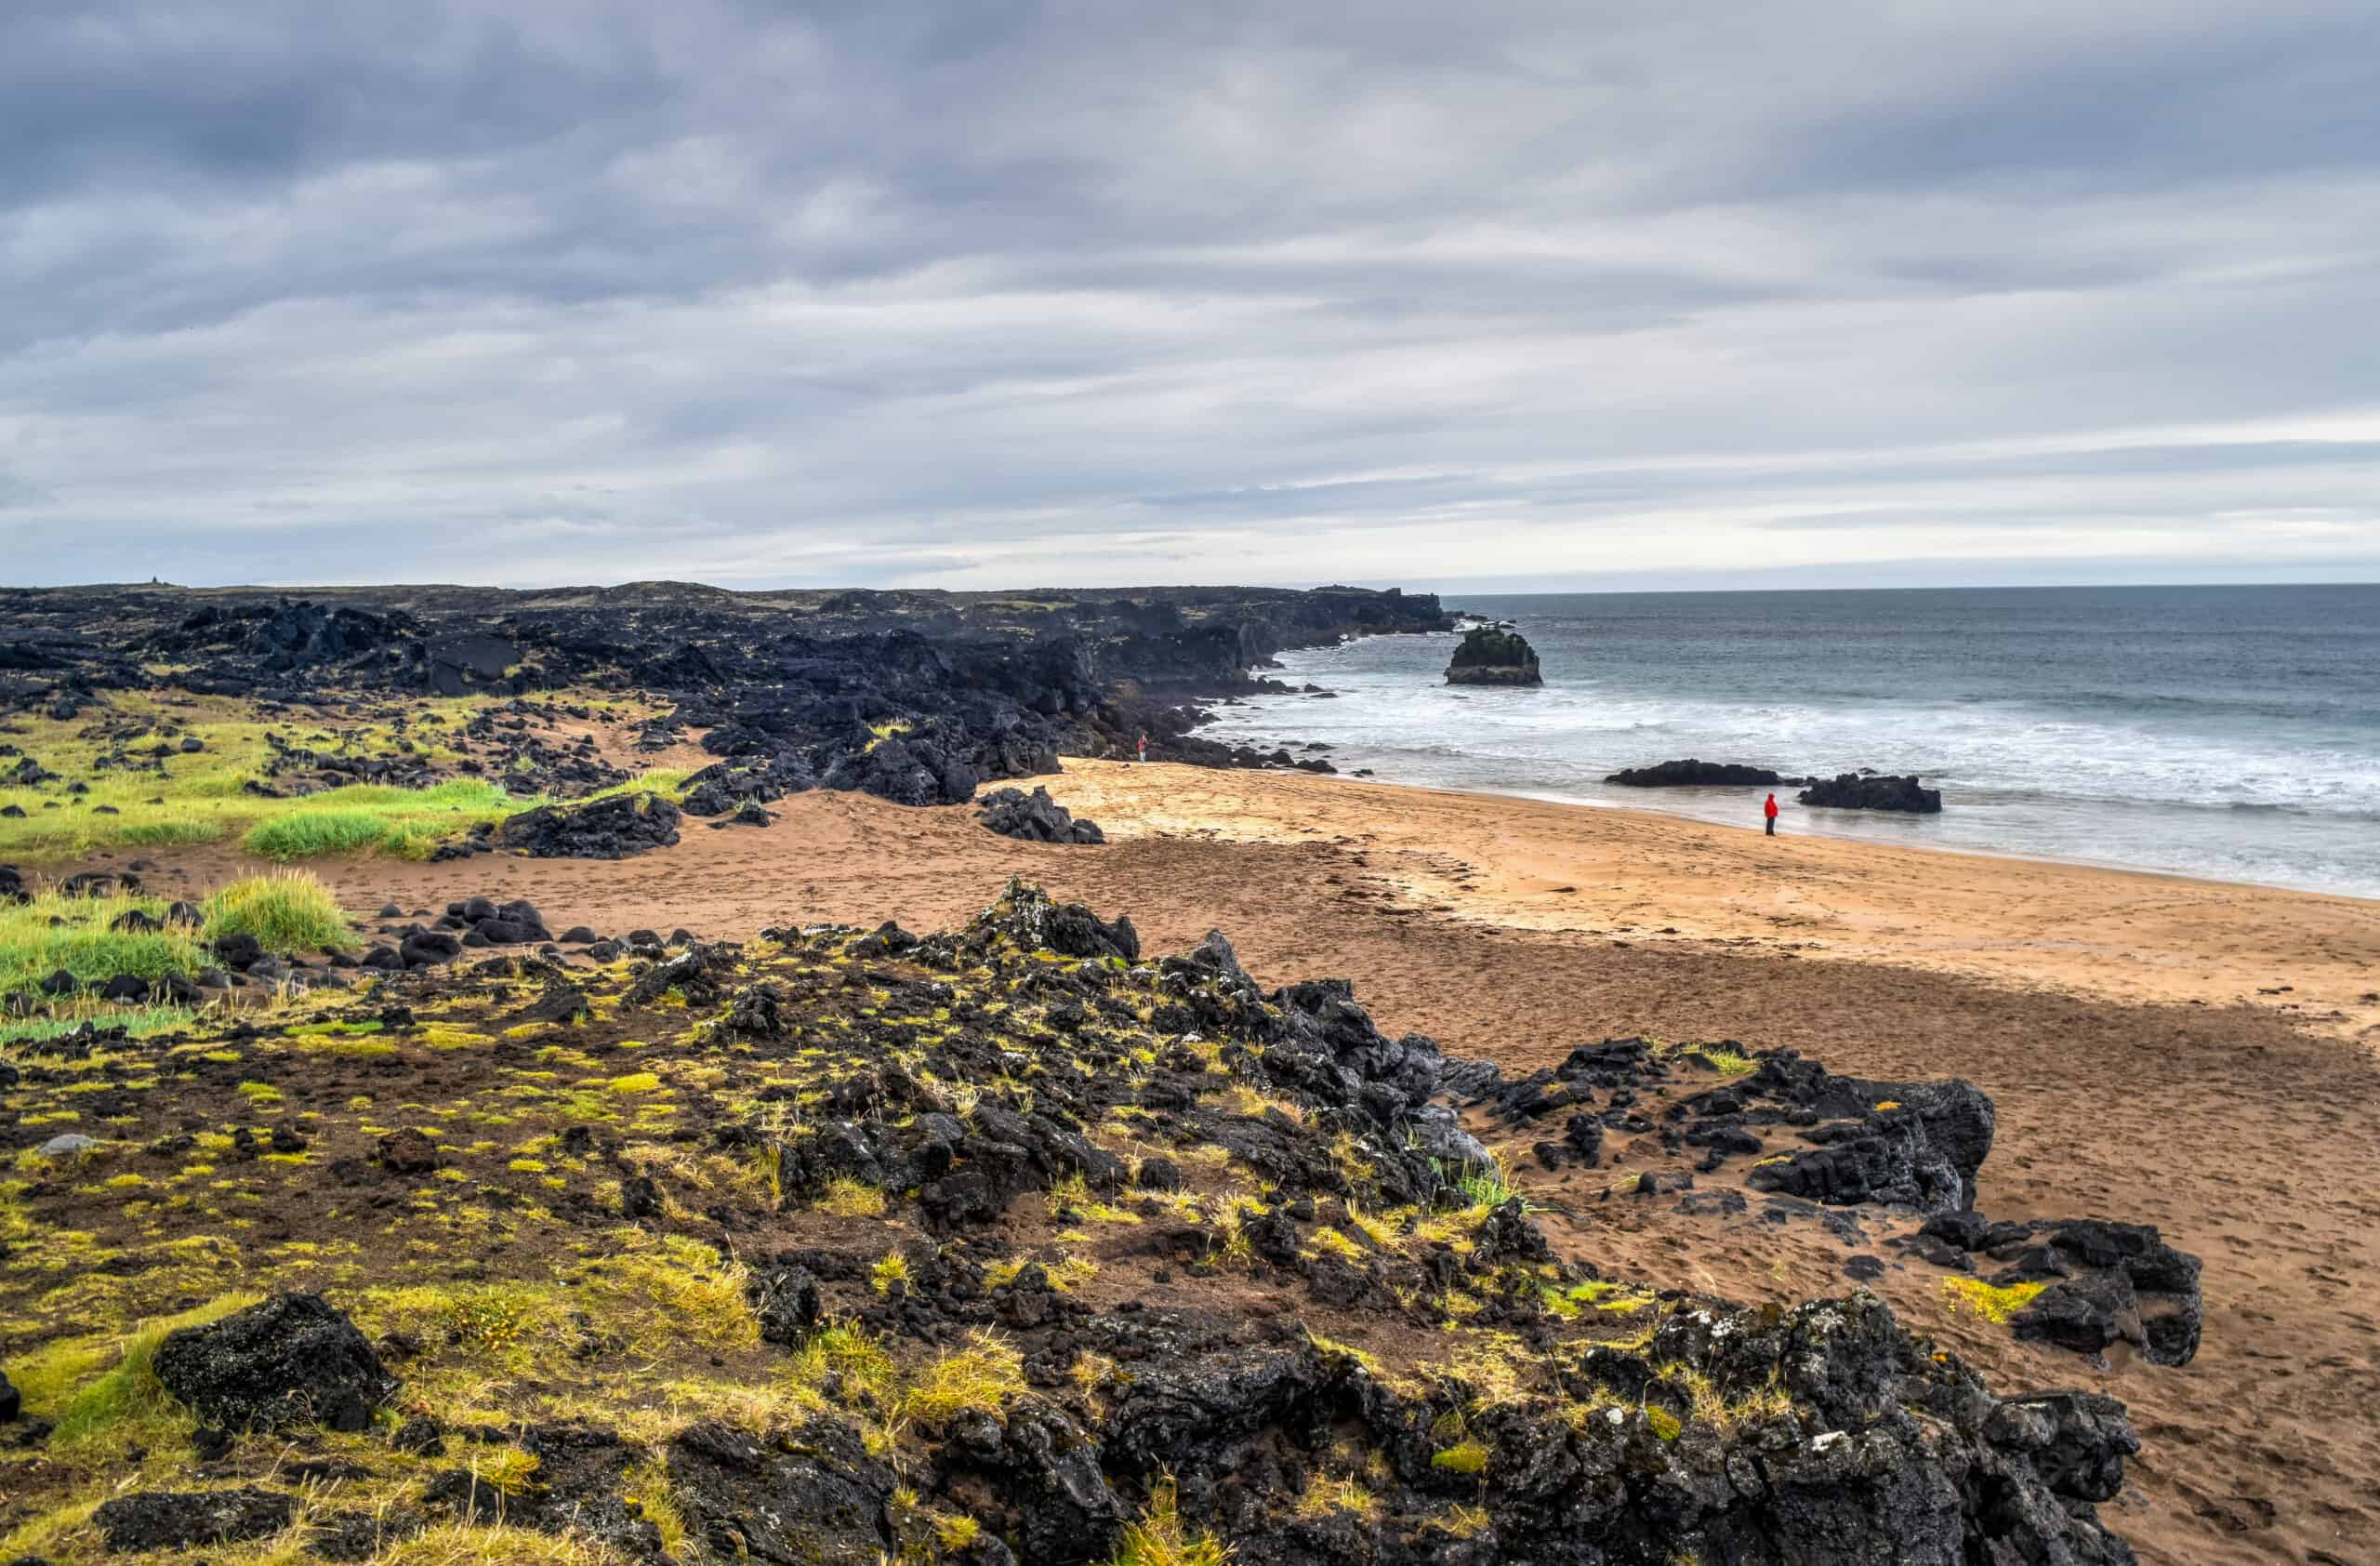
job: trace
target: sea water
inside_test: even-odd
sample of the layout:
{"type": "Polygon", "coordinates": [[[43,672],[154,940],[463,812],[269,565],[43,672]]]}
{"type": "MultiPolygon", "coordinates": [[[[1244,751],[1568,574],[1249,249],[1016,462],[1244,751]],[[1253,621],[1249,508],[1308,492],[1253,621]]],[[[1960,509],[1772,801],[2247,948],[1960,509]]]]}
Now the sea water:
{"type": "Polygon", "coordinates": [[[1369,767],[1383,780],[1664,811],[1756,829],[1764,790],[1624,789],[1601,781],[1617,769],[1688,757],[1826,775],[1865,767],[1918,775],[1943,792],[1943,813],[1928,816],[1803,808],[1781,789],[1779,830],[2102,864],[2380,897],[2380,585],[1443,595],[1448,607],[1514,621],[1540,655],[1545,685],[1525,689],[1444,685],[1454,635],[1378,637],[1283,656],[1274,677],[1336,694],[1259,697],[1223,708],[1205,736],[1263,745],[1321,740],[1342,772],[1369,767]]]}

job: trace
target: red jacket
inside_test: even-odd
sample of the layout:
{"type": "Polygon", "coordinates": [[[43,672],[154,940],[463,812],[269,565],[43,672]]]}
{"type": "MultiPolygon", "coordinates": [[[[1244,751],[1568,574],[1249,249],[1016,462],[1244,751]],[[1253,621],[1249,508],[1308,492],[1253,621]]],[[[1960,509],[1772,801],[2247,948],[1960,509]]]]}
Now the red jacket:
{"type": "Polygon", "coordinates": [[[1766,817],[1773,818],[1778,815],[1778,808],[1774,793],[1768,795],[1765,803],[1764,813],[1766,817]]]}

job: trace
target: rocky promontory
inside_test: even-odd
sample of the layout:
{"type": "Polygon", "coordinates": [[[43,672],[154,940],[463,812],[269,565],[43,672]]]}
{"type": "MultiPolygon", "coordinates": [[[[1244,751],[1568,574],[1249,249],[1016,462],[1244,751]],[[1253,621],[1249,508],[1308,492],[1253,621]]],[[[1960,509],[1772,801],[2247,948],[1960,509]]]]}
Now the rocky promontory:
{"type": "Polygon", "coordinates": [[[1524,637],[1510,627],[1478,626],[1469,630],[1451,658],[1445,674],[1446,684],[1530,686],[1542,683],[1538,657],[1524,637]]]}
{"type": "MultiPolygon", "coordinates": [[[[1268,765],[1174,742],[1194,724],[1185,702],[1275,688],[1257,675],[1279,652],[1366,635],[1443,631],[1454,624],[1435,595],[1357,589],[1157,588],[1005,594],[905,591],[736,592],[684,582],[641,582],[616,587],[513,591],[456,587],[311,590],[302,599],[267,590],[165,587],[0,589],[0,712],[39,712],[63,722],[120,694],[227,697],[262,704],[431,697],[632,693],[668,704],[648,736],[655,749],[699,730],[701,747],[738,769],[732,791],[761,803],[810,787],[862,791],[910,805],[967,803],[980,783],[1055,773],[1060,753],[1124,754],[1147,732],[1177,761],[1268,765]]],[[[538,776],[566,797],[621,781],[580,758],[537,756],[538,776]]],[[[434,773],[406,757],[345,780],[425,786],[434,773]]],[[[359,763],[309,752],[315,771],[359,763]]]]}

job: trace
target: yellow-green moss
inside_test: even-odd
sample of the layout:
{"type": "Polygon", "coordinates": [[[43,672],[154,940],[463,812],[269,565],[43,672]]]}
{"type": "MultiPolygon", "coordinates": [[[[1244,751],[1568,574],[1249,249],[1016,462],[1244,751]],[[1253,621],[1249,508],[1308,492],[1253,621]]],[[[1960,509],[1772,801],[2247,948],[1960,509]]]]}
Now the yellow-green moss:
{"type": "Polygon", "coordinates": [[[1968,1278],[1950,1278],[1943,1280],[1940,1287],[1947,1305],[1954,1315],[1964,1309],[1996,1324],[2005,1324],[2046,1288],[2043,1282],[2022,1282],[1996,1287],[1979,1280],[1968,1278]]]}

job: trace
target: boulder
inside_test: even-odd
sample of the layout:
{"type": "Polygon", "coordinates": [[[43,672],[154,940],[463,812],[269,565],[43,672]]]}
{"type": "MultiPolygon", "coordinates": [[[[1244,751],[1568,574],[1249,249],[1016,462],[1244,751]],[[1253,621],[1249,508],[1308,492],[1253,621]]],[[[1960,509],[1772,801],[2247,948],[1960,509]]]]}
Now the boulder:
{"type": "Polygon", "coordinates": [[[1491,626],[1471,628],[1451,657],[1444,677],[1447,684],[1529,686],[1542,684],[1538,657],[1523,636],[1512,629],[1491,626]]]}
{"type": "Polygon", "coordinates": [[[981,797],[976,817],[991,831],[1019,840],[1055,843],[1098,844],[1105,842],[1101,829],[1087,819],[1078,819],[1048,793],[1046,787],[1038,786],[1028,794],[1015,788],[1004,788],[981,797]]]}
{"type": "Polygon", "coordinates": [[[371,1413],[396,1386],[359,1330],[318,1294],[285,1293],[208,1325],[181,1329],[166,1336],[152,1357],[155,1373],[165,1390],[208,1423],[229,1428],[290,1429],[318,1423],[341,1431],[361,1431],[368,1426],[371,1413]]]}
{"type": "Polygon", "coordinates": [[[1939,813],[1942,807],[1940,790],[1922,787],[1917,775],[1891,776],[1868,773],[1843,773],[1831,779],[1815,779],[1795,796],[1801,803],[1824,808],[1857,809],[1922,814],[1939,813]]]}
{"type": "Polygon", "coordinates": [[[2089,1391],[2057,1391],[2004,1399],[1986,1421],[1982,1434],[1992,1446],[2026,1453],[2054,1494],[2091,1503],[2114,1500],[2122,1490],[2124,1461],[2139,1452],[2139,1441],[2121,1401],[2089,1391]]]}
{"type": "Polygon", "coordinates": [[[976,769],[944,742],[948,737],[937,730],[897,733],[872,740],[835,758],[821,771],[820,783],[823,788],[865,792],[894,803],[917,806],[967,802],[972,798],[979,779],[976,769]]]}
{"type": "Polygon", "coordinates": [[[804,1342],[822,1319],[822,1307],[817,1281],[805,1267],[790,1266],[753,1272],[747,1289],[764,1341],[795,1347],[804,1342]]]}
{"type": "Polygon", "coordinates": [[[455,961],[461,955],[462,946],[456,936],[442,931],[420,931],[406,936],[401,943],[398,955],[404,967],[415,967],[455,961]]]}
{"type": "Polygon", "coordinates": [[[245,933],[236,933],[218,937],[214,944],[215,954],[222,965],[234,971],[245,973],[266,956],[263,947],[255,936],[245,933]]]}

